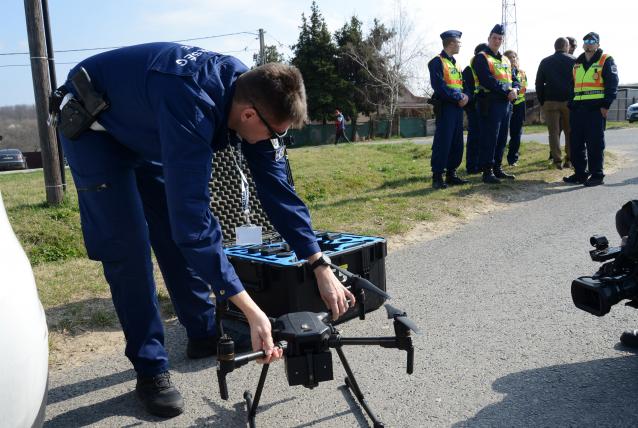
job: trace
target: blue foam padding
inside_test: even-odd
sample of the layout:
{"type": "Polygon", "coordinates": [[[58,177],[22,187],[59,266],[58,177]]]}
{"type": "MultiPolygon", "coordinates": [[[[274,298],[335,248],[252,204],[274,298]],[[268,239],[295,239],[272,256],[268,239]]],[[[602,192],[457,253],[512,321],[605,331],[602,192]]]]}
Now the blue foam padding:
{"type": "MultiPolygon", "coordinates": [[[[285,251],[282,247],[286,242],[266,244],[241,245],[226,247],[224,250],[227,256],[237,257],[238,258],[283,266],[290,266],[299,265],[305,263],[305,259],[298,259],[293,250],[285,251]],[[263,255],[259,252],[250,252],[265,248],[279,250],[278,254],[263,255]]],[[[348,251],[352,251],[358,247],[367,246],[379,242],[383,242],[386,240],[380,237],[353,235],[353,234],[330,232],[329,234],[332,239],[325,238],[326,232],[317,232],[317,240],[322,248],[322,252],[330,257],[348,251]]]]}

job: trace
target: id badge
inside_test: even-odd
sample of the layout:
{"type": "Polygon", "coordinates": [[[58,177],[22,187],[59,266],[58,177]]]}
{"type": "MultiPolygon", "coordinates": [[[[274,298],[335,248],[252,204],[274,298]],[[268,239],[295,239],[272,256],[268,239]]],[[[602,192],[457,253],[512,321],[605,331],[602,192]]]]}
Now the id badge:
{"type": "Polygon", "coordinates": [[[275,161],[279,161],[280,160],[284,157],[285,153],[285,145],[280,143],[279,139],[277,138],[272,138],[274,139],[270,139],[271,144],[275,152],[275,161]]]}
{"type": "Polygon", "coordinates": [[[236,238],[236,245],[261,244],[263,243],[262,236],[262,227],[253,225],[243,225],[235,228],[236,238]]]}

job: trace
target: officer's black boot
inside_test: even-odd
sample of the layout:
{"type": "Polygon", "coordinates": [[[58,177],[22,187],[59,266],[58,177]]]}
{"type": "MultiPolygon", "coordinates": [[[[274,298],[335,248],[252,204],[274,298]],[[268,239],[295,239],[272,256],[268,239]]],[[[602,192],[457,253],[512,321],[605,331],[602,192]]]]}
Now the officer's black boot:
{"type": "Polygon", "coordinates": [[[174,387],[170,379],[170,373],[168,371],[152,376],[142,376],[138,375],[137,379],[136,390],[137,395],[148,412],[154,415],[167,418],[173,417],[182,413],[184,409],[184,402],[182,397],[178,390],[174,387]]]}
{"type": "Polygon", "coordinates": [[[494,167],[494,172],[493,170],[494,176],[495,176],[500,179],[508,179],[512,180],[515,179],[515,175],[509,174],[503,171],[501,166],[500,165],[494,167]]]}
{"type": "Polygon", "coordinates": [[[620,337],[620,340],[622,344],[628,347],[633,348],[638,348],[638,330],[630,330],[623,332],[620,337]]]}
{"type": "Polygon", "coordinates": [[[432,184],[433,189],[443,189],[447,188],[447,184],[444,182],[443,177],[443,173],[433,173],[432,184]]]}
{"type": "Polygon", "coordinates": [[[451,170],[446,172],[446,184],[450,186],[459,185],[463,185],[469,183],[469,180],[466,180],[459,177],[458,176],[455,170],[451,170]]]}
{"type": "Polygon", "coordinates": [[[501,182],[502,181],[495,176],[491,167],[485,167],[483,170],[482,180],[484,183],[491,184],[500,184],[501,182]]]}

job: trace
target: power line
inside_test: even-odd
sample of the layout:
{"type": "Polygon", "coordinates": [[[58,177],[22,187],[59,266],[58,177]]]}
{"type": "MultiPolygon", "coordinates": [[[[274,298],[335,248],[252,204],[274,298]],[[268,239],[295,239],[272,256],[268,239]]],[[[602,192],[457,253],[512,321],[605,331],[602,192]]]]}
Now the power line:
{"type": "MultiPolygon", "coordinates": [[[[246,35],[259,36],[255,33],[242,31],[242,32],[231,33],[216,35],[198,37],[171,41],[173,43],[177,43],[208,39],[224,37],[246,34],[246,35]]],[[[82,51],[108,50],[121,48],[125,46],[111,46],[109,47],[104,47],[82,48],[74,49],[58,50],[54,50],[54,53],[81,52],[82,51]]],[[[29,52],[11,52],[7,53],[0,53],[0,56],[29,55],[29,52]]]]}
{"type": "MultiPolygon", "coordinates": [[[[243,49],[230,51],[218,52],[221,54],[227,54],[243,52],[257,52],[260,50],[258,49],[248,49],[248,45],[243,49]]],[[[21,67],[29,67],[32,65],[30,64],[8,64],[6,65],[0,65],[0,68],[21,67]]],[[[57,65],[63,65],[76,64],[80,61],[65,62],[61,62],[55,61],[56,66],[57,65]]]]}

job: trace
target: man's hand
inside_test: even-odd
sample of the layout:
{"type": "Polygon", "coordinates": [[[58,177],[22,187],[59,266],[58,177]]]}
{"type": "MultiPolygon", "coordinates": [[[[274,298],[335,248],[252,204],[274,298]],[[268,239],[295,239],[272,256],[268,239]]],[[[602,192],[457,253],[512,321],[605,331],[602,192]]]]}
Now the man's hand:
{"type": "Polygon", "coordinates": [[[462,98],[458,102],[459,107],[463,107],[468,104],[469,98],[466,94],[462,94],[462,98]]]}
{"type": "Polygon", "coordinates": [[[321,297],[327,308],[331,310],[333,320],[337,319],[346,312],[349,308],[348,300],[350,300],[350,305],[354,305],[356,301],[354,296],[336,277],[329,266],[320,266],[315,269],[315,274],[317,281],[318,287],[321,297]]]}
{"type": "Polygon", "coordinates": [[[601,113],[604,118],[607,119],[608,115],[608,113],[609,109],[604,108],[600,108],[601,113]]]}
{"type": "Polygon", "coordinates": [[[270,319],[260,310],[259,312],[252,314],[250,318],[247,318],[250,328],[251,340],[253,351],[264,350],[266,358],[255,360],[259,363],[264,364],[268,364],[281,358],[283,354],[283,350],[281,348],[275,347],[273,342],[270,319]]]}
{"type": "Polygon", "coordinates": [[[229,298],[231,302],[243,312],[249,324],[253,351],[264,350],[266,355],[264,359],[257,360],[257,362],[266,364],[281,358],[283,354],[282,348],[275,347],[273,341],[270,321],[263,311],[259,308],[245,290],[229,298]]]}
{"type": "Polygon", "coordinates": [[[507,97],[509,101],[513,101],[517,98],[518,94],[518,92],[516,89],[512,88],[509,92],[507,97]]]}

